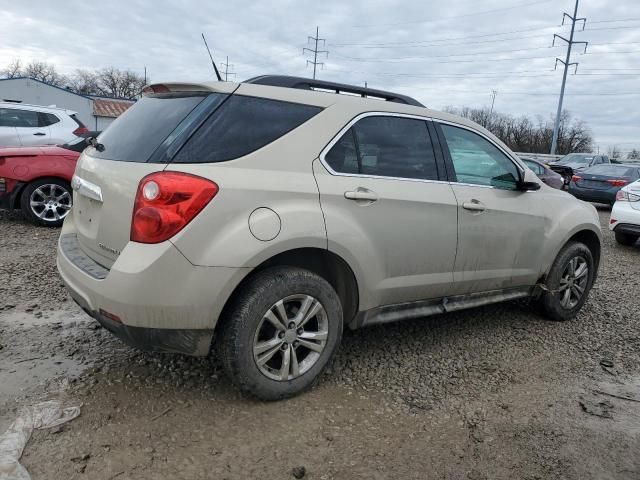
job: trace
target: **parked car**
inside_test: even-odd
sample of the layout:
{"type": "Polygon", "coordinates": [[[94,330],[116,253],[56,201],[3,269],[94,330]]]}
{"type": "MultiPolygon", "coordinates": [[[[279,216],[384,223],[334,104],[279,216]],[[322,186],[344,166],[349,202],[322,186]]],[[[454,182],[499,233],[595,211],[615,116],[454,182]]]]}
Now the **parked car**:
{"type": "Polygon", "coordinates": [[[528,167],[546,184],[553,188],[560,189],[564,188],[564,180],[562,176],[549,168],[548,165],[533,159],[524,157],[520,157],[527,167],[528,167]]]}
{"type": "Polygon", "coordinates": [[[141,99],[110,125],[80,157],[73,180],[74,208],[65,220],[58,245],[58,271],[75,301],[107,329],[129,343],[149,350],[207,355],[213,345],[231,379],[241,390],[265,399],[279,399],[299,393],[313,385],[333,357],[345,327],[353,328],[446,312],[518,298],[533,298],[549,319],[572,319],[583,306],[597,273],[601,246],[600,224],[595,208],[543,183],[496,137],[472,121],[427,109],[414,99],[388,92],[295,77],[261,76],[243,83],[159,84],[146,87],[141,99]]]}
{"type": "Polygon", "coordinates": [[[617,192],[624,186],[640,178],[640,165],[611,164],[606,165],[597,165],[582,171],[578,174],[573,175],[568,189],[569,193],[582,200],[613,205],[616,199],[617,192]]]}
{"type": "Polygon", "coordinates": [[[609,227],[615,234],[616,241],[621,244],[629,246],[634,244],[640,237],[640,181],[636,181],[618,190],[616,197],[616,201],[612,209],[609,227]]]}
{"type": "Polygon", "coordinates": [[[10,102],[0,102],[0,147],[15,146],[30,146],[60,144],[68,143],[78,136],[82,136],[89,131],[86,127],[77,117],[77,113],[69,110],[10,102]]]}
{"type": "Polygon", "coordinates": [[[33,223],[52,227],[60,226],[72,207],[72,193],[70,183],[78,158],[87,145],[85,138],[77,137],[67,144],[58,146],[16,147],[0,148],[0,209],[21,209],[25,217],[33,223]]]}
{"type": "Polygon", "coordinates": [[[571,153],[561,158],[557,161],[549,164],[549,168],[563,176],[566,185],[568,185],[574,173],[581,171],[596,165],[605,164],[610,164],[611,162],[608,156],[588,153],[571,153]]]}

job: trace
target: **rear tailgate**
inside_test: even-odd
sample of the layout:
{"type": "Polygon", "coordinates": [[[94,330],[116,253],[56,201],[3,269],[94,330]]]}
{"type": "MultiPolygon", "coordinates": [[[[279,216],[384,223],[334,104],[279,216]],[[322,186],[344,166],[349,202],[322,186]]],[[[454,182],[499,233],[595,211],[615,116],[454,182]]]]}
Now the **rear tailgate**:
{"type": "Polygon", "coordinates": [[[78,161],[72,184],[74,191],[74,205],[72,216],[82,250],[94,260],[109,269],[130,240],[132,215],[138,185],[145,176],[165,169],[164,153],[176,137],[189,131],[186,127],[194,115],[203,115],[203,109],[215,103],[217,98],[226,96],[225,90],[233,91],[235,84],[221,84],[220,92],[215,92],[206,85],[177,85],[164,86],[161,94],[150,93],[139,100],[107,128],[97,139],[99,146],[86,148],[78,161]]]}

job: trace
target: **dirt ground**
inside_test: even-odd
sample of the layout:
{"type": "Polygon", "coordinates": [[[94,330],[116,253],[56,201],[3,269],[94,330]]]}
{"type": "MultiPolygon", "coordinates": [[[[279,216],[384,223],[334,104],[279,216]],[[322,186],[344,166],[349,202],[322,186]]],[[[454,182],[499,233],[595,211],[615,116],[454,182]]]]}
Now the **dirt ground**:
{"type": "Polygon", "coordinates": [[[606,229],[610,213],[602,208],[600,215],[606,238],[600,276],[583,311],[573,322],[555,323],[540,318],[525,302],[510,303],[346,333],[336,363],[312,392],[287,401],[264,403],[241,397],[224,376],[217,360],[142,353],[125,346],[81,312],[68,297],[56,273],[54,252],[58,231],[30,226],[16,214],[0,211],[0,433],[12,422],[19,407],[50,398],[62,399],[66,405],[82,405],[82,416],[62,427],[35,432],[21,460],[34,479],[198,479],[297,478],[320,479],[640,479],[640,246],[620,247],[606,229]]]}

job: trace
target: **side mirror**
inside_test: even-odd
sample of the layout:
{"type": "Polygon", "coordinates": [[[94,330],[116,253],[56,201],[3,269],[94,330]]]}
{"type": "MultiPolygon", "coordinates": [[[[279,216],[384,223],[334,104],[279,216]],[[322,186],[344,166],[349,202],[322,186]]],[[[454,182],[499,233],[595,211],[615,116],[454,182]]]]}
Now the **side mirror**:
{"type": "Polygon", "coordinates": [[[517,189],[520,191],[536,191],[540,189],[541,187],[539,183],[538,182],[528,181],[521,181],[517,182],[517,189]]]}

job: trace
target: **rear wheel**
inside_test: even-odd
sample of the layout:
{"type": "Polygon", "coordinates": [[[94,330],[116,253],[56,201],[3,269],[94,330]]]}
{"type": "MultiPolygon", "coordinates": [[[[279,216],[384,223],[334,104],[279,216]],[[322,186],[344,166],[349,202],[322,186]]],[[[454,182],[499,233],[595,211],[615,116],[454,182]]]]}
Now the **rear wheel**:
{"type": "Polygon", "coordinates": [[[342,309],[338,296],[329,283],[321,277],[309,271],[291,267],[274,267],[258,273],[239,292],[223,321],[217,343],[224,367],[231,380],[244,392],[265,400],[275,400],[293,396],[313,386],[332,359],[341,339],[343,326],[342,309]]]}
{"type": "Polygon", "coordinates": [[[585,303],[593,283],[595,271],[593,256],[587,245],[577,242],[569,242],[560,252],[555,260],[547,277],[546,288],[538,301],[544,314],[551,319],[560,321],[573,319],[585,303]]]}
{"type": "Polygon", "coordinates": [[[21,195],[21,209],[25,217],[31,222],[35,224],[53,227],[59,227],[71,209],[72,205],[72,193],[70,185],[66,181],[56,178],[42,178],[32,182],[25,187],[21,195]]]}
{"type": "Polygon", "coordinates": [[[639,237],[636,235],[628,234],[620,232],[615,232],[615,238],[617,242],[618,243],[622,245],[629,246],[633,245],[637,241],[639,237]]]}

